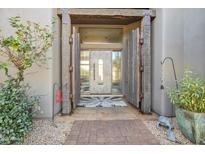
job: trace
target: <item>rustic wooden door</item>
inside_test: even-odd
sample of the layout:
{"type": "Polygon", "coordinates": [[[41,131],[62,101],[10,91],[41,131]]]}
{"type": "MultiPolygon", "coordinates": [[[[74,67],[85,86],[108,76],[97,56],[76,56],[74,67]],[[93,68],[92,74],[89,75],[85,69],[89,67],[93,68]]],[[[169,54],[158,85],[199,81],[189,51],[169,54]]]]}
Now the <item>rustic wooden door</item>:
{"type": "Polygon", "coordinates": [[[71,76],[72,81],[70,82],[72,82],[71,87],[72,85],[72,96],[71,94],[72,100],[72,109],[75,109],[79,100],[80,100],[80,34],[78,33],[76,28],[74,26],[73,30],[72,39],[72,50],[71,55],[72,59],[71,60],[72,65],[70,69],[72,77],[71,76]]]}
{"type": "Polygon", "coordinates": [[[128,101],[134,105],[138,108],[139,108],[140,96],[140,89],[142,82],[140,78],[140,66],[141,60],[140,47],[140,37],[139,28],[138,28],[134,30],[132,30],[129,34],[128,41],[127,58],[128,62],[127,63],[127,79],[128,79],[127,97],[128,101]]]}
{"type": "Polygon", "coordinates": [[[150,18],[149,16],[145,16],[145,17],[140,28],[133,29],[133,30],[129,32],[128,36],[125,41],[127,47],[124,53],[125,56],[123,65],[125,69],[124,70],[124,82],[125,88],[124,93],[128,101],[134,105],[138,108],[144,113],[150,113],[151,109],[151,55],[150,42],[151,44],[150,37],[150,18]]]}
{"type": "Polygon", "coordinates": [[[93,94],[110,94],[112,91],[112,51],[91,51],[90,54],[90,93],[93,94]]]}

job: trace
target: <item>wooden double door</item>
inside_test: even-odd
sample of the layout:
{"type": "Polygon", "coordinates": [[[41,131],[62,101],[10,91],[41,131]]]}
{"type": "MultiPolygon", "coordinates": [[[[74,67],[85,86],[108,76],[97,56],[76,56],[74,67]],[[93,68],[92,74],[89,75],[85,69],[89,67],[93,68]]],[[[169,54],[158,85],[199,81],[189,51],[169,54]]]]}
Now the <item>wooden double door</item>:
{"type": "Polygon", "coordinates": [[[123,57],[123,76],[124,80],[123,84],[124,88],[123,87],[123,92],[126,97],[128,102],[129,102],[138,108],[140,107],[140,96],[142,93],[142,72],[140,69],[142,65],[141,51],[140,46],[140,32],[138,27],[137,29],[133,30],[130,32],[128,34],[125,43],[126,41],[126,52],[124,52],[123,57]]]}
{"type": "MultiPolygon", "coordinates": [[[[122,83],[123,87],[122,94],[126,97],[128,101],[134,105],[139,108],[142,95],[143,87],[143,78],[142,57],[140,41],[140,32],[139,27],[138,29],[132,30],[129,34],[127,38],[125,47],[122,52],[122,83]]],[[[90,70],[89,79],[89,84],[90,94],[112,94],[112,51],[95,50],[91,50],[89,53],[89,72],[90,70]]],[[[73,65],[72,71],[72,90],[74,106],[76,105],[80,97],[80,46],[79,41],[80,43],[80,37],[79,33],[74,33],[73,36],[72,59],[72,67],[73,65]]]]}
{"type": "MultiPolygon", "coordinates": [[[[151,50],[146,48],[149,47],[149,36],[145,35],[142,30],[138,28],[129,32],[128,36],[125,40],[125,46],[122,51],[122,92],[128,101],[144,112],[149,114],[151,107],[150,109],[151,99],[151,74],[150,67],[151,59],[149,51],[151,50]]],[[[90,94],[108,94],[112,92],[112,51],[90,51],[90,94]]],[[[71,76],[73,104],[74,109],[80,98],[80,41],[80,37],[79,33],[74,33],[73,36],[72,53],[71,51],[72,59],[72,67],[73,65],[71,76]]]]}

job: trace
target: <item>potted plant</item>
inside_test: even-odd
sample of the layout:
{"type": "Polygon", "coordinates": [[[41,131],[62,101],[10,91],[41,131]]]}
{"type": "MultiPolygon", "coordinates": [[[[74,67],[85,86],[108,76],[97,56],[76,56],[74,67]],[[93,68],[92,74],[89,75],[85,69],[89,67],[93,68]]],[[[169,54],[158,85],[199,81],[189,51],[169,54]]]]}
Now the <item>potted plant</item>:
{"type": "Polygon", "coordinates": [[[186,69],[184,73],[184,77],[181,81],[177,81],[177,86],[168,90],[168,95],[170,98],[172,103],[175,104],[176,110],[175,109],[177,124],[178,122],[179,127],[184,135],[191,141],[194,143],[199,144],[205,144],[205,80],[200,77],[198,76],[200,75],[194,75],[194,73],[188,69],[186,69]]]}

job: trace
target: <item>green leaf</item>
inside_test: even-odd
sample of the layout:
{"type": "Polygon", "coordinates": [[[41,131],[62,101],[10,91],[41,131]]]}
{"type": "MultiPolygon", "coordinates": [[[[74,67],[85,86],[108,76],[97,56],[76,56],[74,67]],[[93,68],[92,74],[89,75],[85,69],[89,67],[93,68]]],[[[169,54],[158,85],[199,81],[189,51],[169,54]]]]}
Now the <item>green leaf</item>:
{"type": "Polygon", "coordinates": [[[192,71],[186,69],[184,73],[184,76],[182,80],[180,81],[178,81],[178,89],[177,87],[171,88],[167,91],[167,93],[170,98],[172,103],[181,108],[194,112],[205,112],[205,104],[204,106],[205,100],[205,80],[201,78],[197,75],[194,75],[192,71]]]}

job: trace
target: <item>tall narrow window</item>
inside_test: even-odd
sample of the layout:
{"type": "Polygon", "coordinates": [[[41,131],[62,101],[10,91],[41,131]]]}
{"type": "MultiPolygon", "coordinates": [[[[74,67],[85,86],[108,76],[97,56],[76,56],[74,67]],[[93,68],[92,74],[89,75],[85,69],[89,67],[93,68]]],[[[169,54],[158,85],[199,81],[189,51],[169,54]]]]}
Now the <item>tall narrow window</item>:
{"type": "Polygon", "coordinates": [[[89,51],[81,51],[80,58],[80,78],[81,84],[80,82],[81,86],[81,92],[88,92],[89,90],[89,69],[90,71],[89,64],[89,51]]]}
{"type": "Polygon", "coordinates": [[[122,74],[121,67],[122,59],[122,55],[121,51],[113,51],[112,54],[112,92],[115,93],[121,93],[121,72],[122,74]]]}

